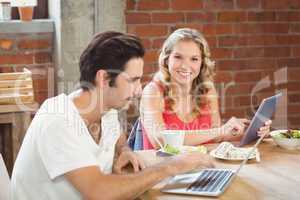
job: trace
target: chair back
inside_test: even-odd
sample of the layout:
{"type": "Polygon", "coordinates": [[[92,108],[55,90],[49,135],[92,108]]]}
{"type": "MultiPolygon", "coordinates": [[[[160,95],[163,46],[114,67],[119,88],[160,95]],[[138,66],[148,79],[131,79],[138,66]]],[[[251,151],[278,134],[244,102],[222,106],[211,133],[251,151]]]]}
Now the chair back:
{"type": "Polygon", "coordinates": [[[130,148],[135,151],[139,150],[143,150],[143,140],[142,127],[139,117],[134,124],[130,134],[127,141],[130,148]]]}
{"type": "Polygon", "coordinates": [[[10,181],[6,166],[5,165],[4,161],[1,154],[0,155],[0,200],[9,200],[10,190],[10,181]]]}

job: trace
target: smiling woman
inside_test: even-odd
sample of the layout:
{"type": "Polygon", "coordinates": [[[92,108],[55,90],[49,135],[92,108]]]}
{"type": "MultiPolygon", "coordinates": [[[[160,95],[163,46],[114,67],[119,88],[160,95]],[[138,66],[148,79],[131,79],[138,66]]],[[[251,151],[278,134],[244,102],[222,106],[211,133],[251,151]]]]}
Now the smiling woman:
{"type": "MultiPolygon", "coordinates": [[[[161,53],[159,57],[159,70],[152,81],[146,86],[142,96],[141,111],[143,127],[144,149],[155,147],[154,137],[160,138],[159,132],[164,129],[183,130],[198,130],[209,129],[213,126],[220,126],[220,121],[216,92],[213,84],[214,68],[214,63],[210,58],[210,53],[208,45],[202,34],[197,31],[192,29],[185,28],[183,29],[178,29],[167,38],[163,45],[161,53]]],[[[197,144],[201,143],[198,139],[197,144]]]]}

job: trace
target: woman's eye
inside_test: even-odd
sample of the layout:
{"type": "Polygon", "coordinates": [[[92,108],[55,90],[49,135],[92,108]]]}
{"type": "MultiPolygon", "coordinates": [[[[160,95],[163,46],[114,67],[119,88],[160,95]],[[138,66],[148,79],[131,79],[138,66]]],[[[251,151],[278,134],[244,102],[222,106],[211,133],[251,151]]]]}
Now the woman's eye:
{"type": "Polygon", "coordinates": [[[196,62],[199,61],[199,58],[192,58],[192,61],[196,62]]]}
{"type": "Polygon", "coordinates": [[[178,55],[174,55],[174,58],[179,59],[182,57],[178,55]]]}

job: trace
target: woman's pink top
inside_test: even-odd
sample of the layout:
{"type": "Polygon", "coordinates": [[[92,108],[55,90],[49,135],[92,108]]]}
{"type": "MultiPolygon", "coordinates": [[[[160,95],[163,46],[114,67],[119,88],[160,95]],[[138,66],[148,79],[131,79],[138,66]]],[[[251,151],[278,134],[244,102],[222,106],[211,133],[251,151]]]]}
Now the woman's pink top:
{"type": "MultiPolygon", "coordinates": [[[[202,107],[202,112],[190,122],[186,123],[181,120],[177,115],[176,113],[172,111],[168,107],[166,99],[165,101],[165,106],[164,110],[162,114],[164,125],[166,130],[203,130],[211,128],[211,115],[209,105],[202,107]]],[[[143,126],[142,125],[143,139],[143,148],[146,149],[153,149],[153,147],[149,139],[143,126]]],[[[153,81],[159,88],[163,93],[164,87],[161,83],[154,81],[153,81]]]]}

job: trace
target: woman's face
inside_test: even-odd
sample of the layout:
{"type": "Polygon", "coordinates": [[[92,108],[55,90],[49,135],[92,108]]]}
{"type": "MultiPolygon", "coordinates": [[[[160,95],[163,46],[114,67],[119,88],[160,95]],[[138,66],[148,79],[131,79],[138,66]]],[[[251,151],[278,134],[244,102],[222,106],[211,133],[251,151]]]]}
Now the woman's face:
{"type": "Polygon", "coordinates": [[[176,43],[168,59],[168,66],[171,77],[171,80],[178,84],[183,85],[191,85],[193,80],[199,75],[202,61],[201,52],[201,51],[198,45],[194,42],[190,40],[183,40],[176,43]]]}

